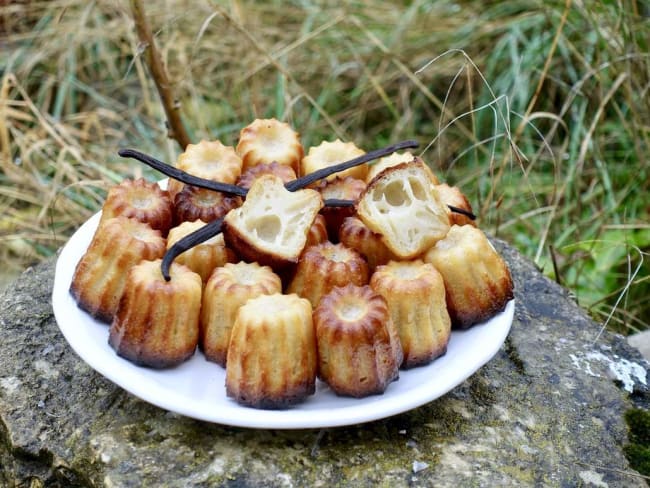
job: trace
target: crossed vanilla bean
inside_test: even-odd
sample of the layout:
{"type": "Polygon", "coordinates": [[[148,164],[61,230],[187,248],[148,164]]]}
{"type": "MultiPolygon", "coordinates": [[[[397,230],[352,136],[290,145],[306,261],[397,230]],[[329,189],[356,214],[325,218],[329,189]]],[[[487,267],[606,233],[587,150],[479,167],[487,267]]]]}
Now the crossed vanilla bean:
{"type": "Polygon", "coordinates": [[[135,159],[168,176],[184,183],[198,187],[230,194],[243,197],[247,194],[247,190],[236,185],[229,184],[197,177],[144,153],[131,149],[119,149],[118,154],[122,157],[135,159]]]}
{"type": "Polygon", "coordinates": [[[334,165],[326,167],[308,174],[292,181],[288,182],[285,186],[289,191],[294,191],[304,188],[317,181],[336,173],[389,155],[403,149],[414,148],[418,147],[418,142],[411,140],[406,140],[375,150],[371,151],[351,160],[334,165]]]}
{"type": "MultiPolygon", "coordinates": [[[[239,196],[245,197],[248,192],[247,188],[197,177],[142,152],[131,149],[121,149],[117,153],[122,157],[135,159],[143,163],[167,176],[189,185],[239,196]]],[[[351,160],[323,168],[284,184],[288,191],[296,191],[304,188],[335,173],[384,157],[400,150],[418,147],[418,142],[411,140],[406,140],[378,149],[371,151],[351,160]]],[[[170,281],[169,268],[176,257],[187,250],[204,242],[220,233],[222,229],[223,217],[207,224],[200,229],[186,236],[170,247],[165,254],[162,261],[161,270],[165,280],[170,281]]],[[[356,205],[354,200],[326,199],[323,205],[334,207],[348,207],[356,205]]],[[[462,214],[473,220],[477,217],[472,213],[454,206],[448,205],[450,211],[462,214]]]]}
{"type": "MultiPolygon", "coordinates": [[[[135,159],[170,177],[187,184],[244,197],[249,190],[235,185],[227,184],[197,177],[139,151],[131,149],[122,149],[117,152],[121,156],[135,159]]],[[[286,190],[293,191],[302,189],[319,180],[341,171],[381,158],[403,149],[416,148],[418,143],[412,140],[406,140],[364,154],[354,159],[321,169],[291,181],[285,184],[286,190]]]]}

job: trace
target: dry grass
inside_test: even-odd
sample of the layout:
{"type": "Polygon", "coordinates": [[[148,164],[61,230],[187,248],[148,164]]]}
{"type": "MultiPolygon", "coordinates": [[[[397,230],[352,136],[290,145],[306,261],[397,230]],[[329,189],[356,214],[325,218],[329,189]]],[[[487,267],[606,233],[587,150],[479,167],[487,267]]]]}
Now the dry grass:
{"type": "MultiPolygon", "coordinates": [[[[650,138],[650,54],[648,48],[648,7],[636,2],[584,6],[581,2],[416,2],[400,7],[390,2],[366,1],[333,6],[326,2],[185,1],[171,0],[147,4],[147,11],[192,140],[217,137],[225,143],[235,143],[239,129],[256,117],[272,116],[289,121],[301,132],[306,146],[339,136],[369,150],[399,139],[414,138],[421,142],[425,160],[445,179],[462,187],[480,214],[482,226],[512,242],[548,273],[573,291],[583,305],[615,329],[628,332],[649,327],[650,319],[648,264],[640,264],[650,248],[648,154],[650,138]]],[[[152,173],[115,155],[119,147],[132,146],[171,162],[180,150],[167,138],[162,108],[142,58],[127,2],[55,0],[0,3],[0,208],[0,257],[16,270],[54,253],[76,227],[100,206],[106,187],[124,177],[152,173]]]]}

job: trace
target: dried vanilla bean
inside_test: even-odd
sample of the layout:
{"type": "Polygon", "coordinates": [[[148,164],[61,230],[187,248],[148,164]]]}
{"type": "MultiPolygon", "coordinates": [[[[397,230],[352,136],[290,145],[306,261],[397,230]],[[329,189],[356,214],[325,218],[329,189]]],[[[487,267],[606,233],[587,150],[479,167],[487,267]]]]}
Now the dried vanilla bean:
{"type": "MultiPolygon", "coordinates": [[[[324,205],[328,207],[350,207],[355,205],[357,203],[353,200],[337,199],[324,199],[324,205]]],[[[452,212],[461,214],[467,217],[472,220],[476,220],[476,215],[469,211],[450,205],[446,205],[452,212]]]]}
{"type": "Polygon", "coordinates": [[[476,215],[471,212],[461,208],[450,205],[446,205],[452,212],[461,214],[467,217],[471,220],[476,220],[476,215]]]}
{"type": "Polygon", "coordinates": [[[219,234],[222,230],[223,218],[220,218],[209,223],[184,237],[172,245],[166,252],[162,260],[161,269],[163,276],[166,281],[170,280],[169,270],[172,263],[177,256],[190,249],[202,243],[219,234]]]}
{"type": "Polygon", "coordinates": [[[356,200],[338,199],[325,199],[323,202],[325,207],[352,207],[356,204],[356,200]]]}
{"type": "MultiPolygon", "coordinates": [[[[117,152],[121,156],[135,159],[170,177],[187,184],[199,187],[245,197],[247,190],[236,185],[227,184],[197,177],[139,151],[131,149],[122,149],[117,152]]],[[[411,140],[407,140],[371,151],[351,160],[319,170],[287,183],[285,187],[290,191],[295,191],[304,188],[317,181],[333,174],[391,154],[399,150],[418,147],[418,142],[411,140]]]]}
{"type": "Polygon", "coordinates": [[[292,181],[288,182],[285,186],[289,191],[294,191],[304,188],[317,181],[333,174],[368,162],[391,154],[399,150],[418,147],[418,142],[411,140],[403,141],[375,150],[371,151],[351,160],[334,165],[318,170],[292,181]]]}
{"type": "Polygon", "coordinates": [[[144,153],[131,149],[122,149],[117,152],[122,157],[126,157],[135,159],[170,177],[187,184],[212,190],[239,196],[246,196],[247,190],[236,185],[228,184],[197,177],[168,164],[158,160],[144,153]]]}

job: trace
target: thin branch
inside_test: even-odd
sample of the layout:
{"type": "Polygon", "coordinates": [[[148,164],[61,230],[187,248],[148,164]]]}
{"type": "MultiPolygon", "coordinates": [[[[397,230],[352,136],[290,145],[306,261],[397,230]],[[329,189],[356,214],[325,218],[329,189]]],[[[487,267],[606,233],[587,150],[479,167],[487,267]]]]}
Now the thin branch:
{"type": "Polygon", "coordinates": [[[144,7],[141,0],[132,0],[131,4],[133,17],[139,40],[145,49],[147,64],[155,83],[164,109],[167,117],[168,133],[168,137],[172,138],[177,141],[183,151],[190,142],[190,139],[180,117],[179,104],[173,95],[169,78],[160,54],[156,47],[151,29],[145,14],[144,7]]]}

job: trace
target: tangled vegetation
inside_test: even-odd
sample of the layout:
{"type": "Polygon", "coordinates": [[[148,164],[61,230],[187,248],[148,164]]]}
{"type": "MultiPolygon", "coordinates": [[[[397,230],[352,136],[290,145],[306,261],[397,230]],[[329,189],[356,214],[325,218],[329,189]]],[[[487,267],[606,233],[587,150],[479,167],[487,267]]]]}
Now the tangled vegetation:
{"type": "MultiPolygon", "coordinates": [[[[398,2],[252,1],[147,1],[146,13],[168,73],[175,99],[190,140],[219,139],[226,144],[236,143],[239,129],[257,117],[274,117],[290,122],[302,135],[304,147],[338,137],[370,150],[401,139],[418,139],[424,159],[442,179],[462,187],[472,203],[483,228],[515,245],[545,272],[572,291],[580,304],[611,329],[627,333],[650,328],[650,277],[647,255],[650,245],[650,53],[647,33],[650,29],[650,6],[637,1],[604,2],[520,0],[508,2],[398,2]]],[[[157,175],[116,155],[120,147],[132,147],[172,162],[181,150],[167,135],[165,114],[143,55],[148,47],[138,41],[129,2],[64,0],[40,1],[0,1],[0,257],[8,274],[53,254],[102,203],[106,188],[125,177],[157,175]]]]}

